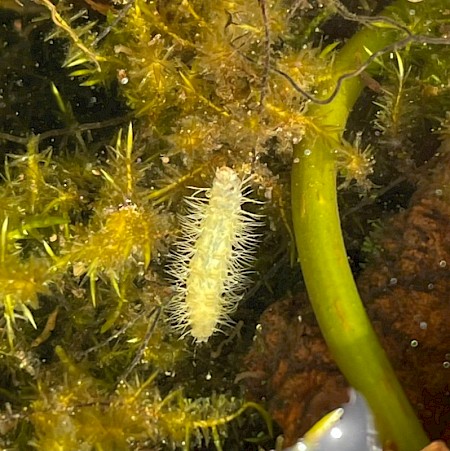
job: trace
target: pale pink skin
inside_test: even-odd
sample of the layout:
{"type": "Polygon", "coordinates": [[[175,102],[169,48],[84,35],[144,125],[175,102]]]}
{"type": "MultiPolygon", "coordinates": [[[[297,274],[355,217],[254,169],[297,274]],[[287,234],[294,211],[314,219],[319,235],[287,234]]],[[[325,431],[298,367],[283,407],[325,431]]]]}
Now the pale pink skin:
{"type": "Polygon", "coordinates": [[[423,451],[450,451],[449,449],[444,442],[440,441],[437,441],[433,442],[422,450],[423,451]]]}

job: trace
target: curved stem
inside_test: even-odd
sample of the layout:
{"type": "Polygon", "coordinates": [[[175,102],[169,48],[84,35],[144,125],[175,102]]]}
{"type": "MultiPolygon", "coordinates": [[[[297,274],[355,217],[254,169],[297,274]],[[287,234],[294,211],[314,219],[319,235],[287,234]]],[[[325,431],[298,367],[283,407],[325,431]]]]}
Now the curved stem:
{"type": "MultiPolygon", "coordinates": [[[[362,89],[361,80],[356,77],[345,81],[336,97],[329,104],[312,106],[308,113],[315,118],[317,129],[305,137],[295,148],[292,175],[292,198],[293,218],[296,242],[303,274],[311,302],[324,337],[340,369],[352,386],[363,394],[373,411],[382,440],[393,442],[399,451],[415,451],[421,449],[429,442],[415,415],[375,334],[359,296],[348,261],[341,230],[338,210],[336,188],[336,152],[349,114],[362,89]]],[[[375,27],[363,29],[347,42],[336,58],[335,65],[336,79],[343,73],[353,70],[368,58],[367,48],[372,52],[376,52],[400,37],[398,31],[384,30],[375,27]]]]}

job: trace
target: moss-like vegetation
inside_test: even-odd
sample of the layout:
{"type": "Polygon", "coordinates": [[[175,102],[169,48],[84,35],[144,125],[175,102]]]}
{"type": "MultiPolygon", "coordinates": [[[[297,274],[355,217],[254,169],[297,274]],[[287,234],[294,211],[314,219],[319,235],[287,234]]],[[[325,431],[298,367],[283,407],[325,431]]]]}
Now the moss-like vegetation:
{"type": "MultiPolygon", "coordinates": [[[[0,357],[1,387],[0,445],[9,449],[31,450],[250,449],[274,447],[270,421],[262,406],[246,401],[240,387],[233,382],[262,307],[251,296],[236,316],[238,327],[198,348],[172,331],[164,309],[174,292],[165,268],[169,250],[179,231],[177,215],[186,214],[181,201],[191,186],[209,187],[216,167],[229,164],[243,177],[251,175],[252,198],[262,201],[251,206],[266,218],[257,265],[262,281],[253,291],[268,305],[273,297],[299,285],[296,280],[277,285],[277,274],[294,274],[296,233],[300,255],[303,238],[291,223],[290,171],[314,152],[329,152],[333,181],[337,168],[344,206],[353,198],[374,199],[399,176],[405,178],[433,154],[439,138],[447,138],[446,112],[449,108],[450,50],[448,39],[450,20],[445,0],[399,1],[380,18],[381,1],[341,2],[192,0],[111,2],[38,0],[22,5],[10,0],[0,3],[2,56],[0,139],[2,165],[0,191],[0,357]],[[364,85],[368,88],[358,110],[346,121],[364,85]],[[355,33],[352,57],[344,38],[355,33]],[[374,34],[381,44],[371,49],[374,34]]],[[[360,241],[370,229],[369,217],[362,215],[360,241]]],[[[309,223],[310,230],[321,225],[309,223]]]]}

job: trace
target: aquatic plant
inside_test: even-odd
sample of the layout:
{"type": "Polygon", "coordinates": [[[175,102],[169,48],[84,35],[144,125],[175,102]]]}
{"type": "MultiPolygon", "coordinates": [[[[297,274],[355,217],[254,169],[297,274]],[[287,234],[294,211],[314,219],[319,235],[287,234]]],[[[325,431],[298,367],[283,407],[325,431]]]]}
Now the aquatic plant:
{"type": "MultiPolygon", "coordinates": [[[[415,43],[441,45],[449,43],[447,38],[417,36],[412,33],[421,33],[424,28],[420,21],[409,17],[421,12],[422,5],[415,6],[412,14],[408,3],[400,1],[396,3],[379,18],[369,18],[374,27],[362,30],[350,39],[337,56],[335,62],[335,82],[325,87],[326,99],[314,106],[308,113],[319,117],[316,132],[307,134],[301,142],[295,146],[292,179],[293,220],[303,273],[311,301],[322,331],[336,361],[350,383],[364,394],[376,416],[377,424],[384,441],[393,442],[399,450],[419,449],[426,444],[427,440],[404,394],[368,320],[353,279],[340,229],[336,192],[336,156],[340,147],[346,121],[363,85],[359,78],[342,78],[360,67],[362,57],[366,66],[376,56],[387,51],[400,51],[400,47],[415,43]],[[389,20],[393,16],[404,20],[403,25],[397,25],[389,20]],[[336,127],[333,133],[328,132],[330,126],[336,127]],[[340,89],[333,91],[341,82],[340,89]]],[[[396,96],[390,95],[379,116],[390,125],[384,129],[385,135],[396,134],[400,126],[400,101],[406,75],[401,57],[397,56],[398,67],[396,73],[399,83],[396,96]],[[388,109],[390,118],[385,115],[388,109]]],[[[439,12],[444,7],[441,1],[432,5],[439,12]]],[[[428,24],[423,31],[429,31],[428,24]]]]}
{"type": "MultiPolygon", "coordinates": [[[[448,47],[443,46],[447,23],[440,18],[444,0],[412,5],[402,0],[382,18],[370,15],[377,5],[367,5],[367,16],[353,14],[335,0],[320,4],[298,1],[188,1],[158,2],[139,0],[102,6],[96,2],[37,1],[46,37],[48,46],[63,42],[65,83],[45,79],[46,95],[52,99],[60,128],[46,129],[34,135],[27,120],[11,129],[6,123],[0,135],[6,154],[0,196],[1,241],[0,246],[2,324],[0,343],[4,381],[0,394],[7,400],[0,443],[15,449],[143,449],[156,446],[173,447],[242,445],[246,437],[229,434],[236,422],[253,425],[253,436],[267,442],[269,436],[260,433],[270,421],[258,405],[245,401],[232,376],[239,371],[239,327],[202,349],[179,337],[166,320],[166,309],[175,292],[163,266],[181,228],[177,219],[186,213],[180,203],[189,186],[210,187],[217,168],[225,165],[243,177],[251,173],[252,196],[267,203],[254,203],[252,213],[267,215],[258,265],[265,272],[273,263],[270,241],[284,244],[281,253],[293,252],[294,232],[306,283],[324,333],[345,375],[370,401],[385,439],[394,439],[400,450],[418,448],[425,440],[391,372],[386,369],[392,389],[382,393],[373,376],[355,364],[352,352],[355,336],[370,329],[362,309],[347,310],[346,298],[352,294],[351,305],[358,305],[349,270],[342,276],[347,264],[336,214],[336,169],[341,170],[341,187],[357,193],[371,191],[378,164],[385,164],[392,152],[398,161],[414,161],[418,148],[395,150],[420,134],[425,119],[438,128],[448,104],[448,47]],[[386,144],[368,140],[347,118],[362,89],[363,81],[376,92],[380,113],[373,119],[386,144]],[[129,114],[86,122],[66,84],[73,83],[95,104],[99,92],[123,103],[129,114]],[[341,34],[323,43],[318,29],[346,18],[362,28],[339,50],[341,34]],[[413,94],[432,100],[419,110],[408,102],[413,94]],[[329,304],[323,296],[343,289],[342,302],[329,304]],[[423,49],[425,43],[440,45],[433,58],[423,49]],[[345,328],[351,319],[350,336],[335,328],[338,317],[345,328]],[[289,180],[292,163],[293,227],[291,221],[289,180]],[[376,81],[372,61],[384,78],[376,81]],[[340,247],[338,252],[330,240],[335,237],[340,247]],[[247,415],[248,408],[256,409],[259,415],[247,415]],[[329,255],[330,267],[322,266],[329,255]]],[[[388,366],[371,334],[371,351],[357,361],[388,366]]]]}

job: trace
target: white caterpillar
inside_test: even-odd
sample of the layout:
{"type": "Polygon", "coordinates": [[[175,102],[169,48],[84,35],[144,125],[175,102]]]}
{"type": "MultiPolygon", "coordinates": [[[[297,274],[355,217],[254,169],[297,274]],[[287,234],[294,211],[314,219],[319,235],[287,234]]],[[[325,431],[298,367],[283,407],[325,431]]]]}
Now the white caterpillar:
{"type": "Polygon", "coordinates": [[[242,210],[242,204],[251,201],[245,197],[243,190],[245,184],[231,168],[225,166],[217,169],[211,188],[196,190],[193,195],[185,199],[189,209],[188,215],[180,218],[182,233],[181,238],[176,244],[176,250],[172,253],[173,263],[168,271],[176,280],[175,288],[177,292],[169,304],[168,308],[174,327],[185,335],[190,333],[197,342],[206,342],[215,331],[219,330],[219,326],[232,324],[229,314],[235,310],[249,281],[246,274],[253,259],[254,245],[258,240],[252,229],[261,224],[258,220],[259,216],[242,210]],[[206,197],[197,197],[204,192],[206,197]]]}

